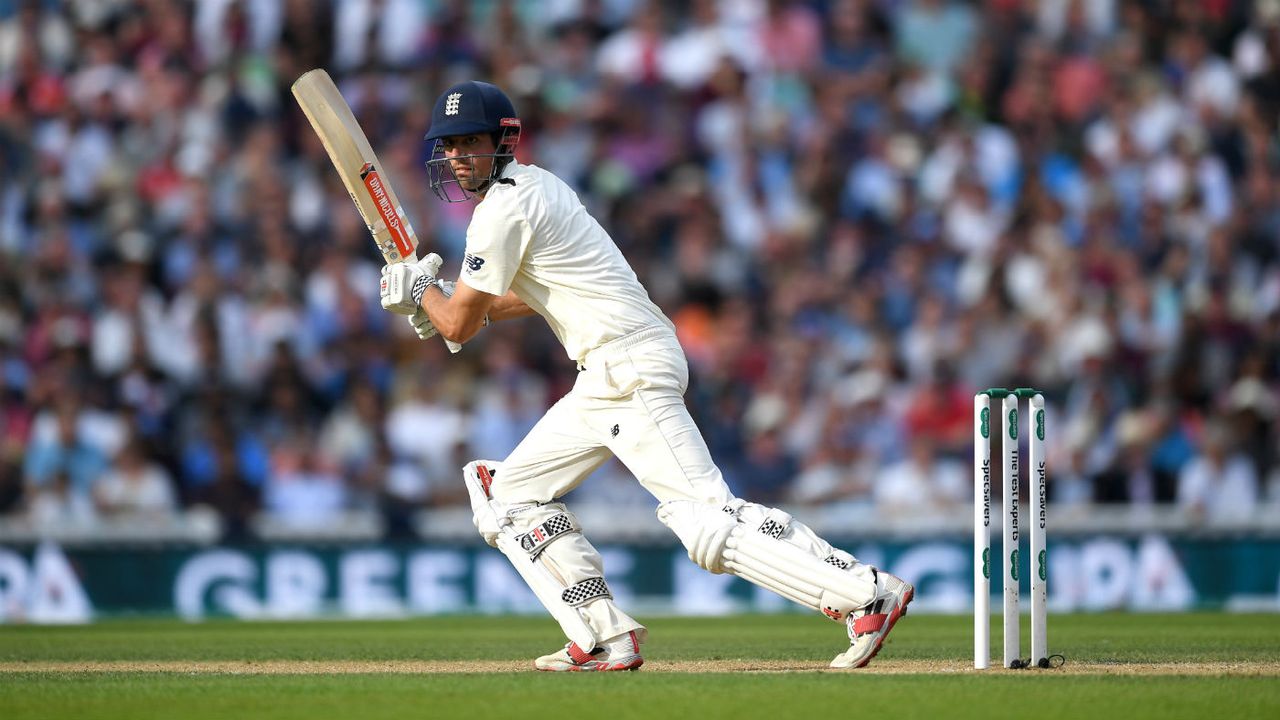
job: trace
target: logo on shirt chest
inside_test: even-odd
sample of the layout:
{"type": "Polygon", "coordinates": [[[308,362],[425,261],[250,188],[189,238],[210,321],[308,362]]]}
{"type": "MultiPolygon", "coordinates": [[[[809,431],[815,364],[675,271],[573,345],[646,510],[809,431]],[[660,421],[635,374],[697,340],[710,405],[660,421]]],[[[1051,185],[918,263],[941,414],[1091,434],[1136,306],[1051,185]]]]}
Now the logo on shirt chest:
{"type": "Polygon", "coordinates": [[[464,258],[464,264],[469,273],[475,273],[479,271],[485,262],[485,260],[478,256],[467,253],[464,258]]]}

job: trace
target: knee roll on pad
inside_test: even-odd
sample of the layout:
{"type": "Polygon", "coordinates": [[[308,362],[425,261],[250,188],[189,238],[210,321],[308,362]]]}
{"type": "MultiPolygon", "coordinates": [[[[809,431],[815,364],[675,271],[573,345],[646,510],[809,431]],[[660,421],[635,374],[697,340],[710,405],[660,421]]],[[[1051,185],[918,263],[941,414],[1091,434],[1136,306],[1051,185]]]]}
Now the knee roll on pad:
{"type": "Polygon", "coordinates": [[[502,530],[509,522],[504,508],[496,501],[492,499],[491,486],[498,472],[498,463],[487,460],[477,460],[469,463],[463,468],[463,478],[473,512],[473,524],[487,544],[496,549],[498,537],[502,530]]]}
{"type": "Polygon", "coordinates": [[[729,536],[739,522],[728,505],[723,507],[690,501],[668,501],[659,505],[657,512],[658,519],[676,534],[686,548],[690,559],[699,566],[713,573],[719,574],[725,572],[721,562],[724,548],[729,536]]]}

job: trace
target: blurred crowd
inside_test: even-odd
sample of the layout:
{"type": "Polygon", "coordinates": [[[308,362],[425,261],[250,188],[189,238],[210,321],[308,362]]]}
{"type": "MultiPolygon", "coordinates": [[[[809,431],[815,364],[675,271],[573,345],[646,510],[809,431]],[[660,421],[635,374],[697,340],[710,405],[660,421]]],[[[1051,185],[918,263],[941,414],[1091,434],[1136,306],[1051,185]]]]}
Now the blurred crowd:
{"type": "MultiPolygon", "coordinates": [[[[425,187],[423,137],[437,92],[463,78],[492,80],[512,95],[526,128],[517,156],[565,178],[616,240],[657,302],[674,319],[692,367],[689,405],[732,489],[753,501],[914,514],[965,512],[971,502],[972,393],[987,386],[1033,386],[1047,393],[1051,501],[1181,506],[1192,518],[1237,519],[1280,497],[1280,0],[341,0],[0,0],[0,512],[40,523],[84,523],[114,515],[165,517],[195,505],[216,509],[234,535],[258,515],[320,528],[347,510],[377,510],[396,533],[418,509],[466,503],[458,468],[472,457],[501,459],[574,380],[575,368],[537,317],[488,328],[455,357],[377,306],[380,257],[288,89],[310,67],[327,67],[353,107],[423,239],[456,274],[471,206],[438,204],[425,187]]],[[[569,497],[634,505],[653,501],[614,463],[569,497]]]]}

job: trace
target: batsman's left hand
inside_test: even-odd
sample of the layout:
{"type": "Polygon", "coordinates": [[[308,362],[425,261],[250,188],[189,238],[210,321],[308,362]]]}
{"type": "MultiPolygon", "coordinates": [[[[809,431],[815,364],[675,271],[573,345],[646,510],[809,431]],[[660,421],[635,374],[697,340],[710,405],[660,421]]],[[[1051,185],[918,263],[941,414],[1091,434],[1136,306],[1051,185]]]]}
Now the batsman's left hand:
{"type": "Polygon", "coordinates": [[[397,263],[383,267],[380,288],[380,299],[382,308],[401,315],[411,316],[418,310],[421,297],[427,286],[433,283],[442,263],[442,258],[438,254],[432,253],[416,262],[397,263]]]}

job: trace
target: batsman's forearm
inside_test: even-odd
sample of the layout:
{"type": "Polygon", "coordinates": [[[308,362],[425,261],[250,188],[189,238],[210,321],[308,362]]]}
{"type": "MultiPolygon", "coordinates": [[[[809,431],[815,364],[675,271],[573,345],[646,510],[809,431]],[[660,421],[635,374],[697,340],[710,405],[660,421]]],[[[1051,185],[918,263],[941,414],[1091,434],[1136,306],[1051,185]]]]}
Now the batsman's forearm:
{"type": "Polygon", "coordinates": [[[421,306],[427,314],[438,333],[446,339],[461,344],[471,339],[485,325],[485,313],[483,309],[478,312],[473,308],[466,307],[463,303],[456,302],[447,297],[437,286],[431,285],[423,294],[420,302],[421,306]]]}
{"type": "Polygon", "coordinates": [[[505,295],[496,299],[490,307],[488,315],[491,322],[530,316],[537,313],[511,291],[510,291],[505,295]]]}
{"type": "Polygon", "coordinates": [[[535,312],[511,292],[501,297],[497,297],[473,290],[459,284],[452,297],[446,296],[438,286],[430,285],[422,296],[420,303],[438,332],[448,340],[458,343],[464,343],[472,337],[488,322],[526,316],[535,312]]]}

